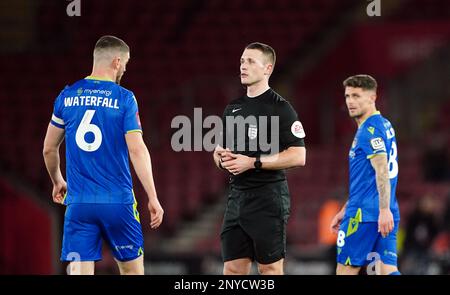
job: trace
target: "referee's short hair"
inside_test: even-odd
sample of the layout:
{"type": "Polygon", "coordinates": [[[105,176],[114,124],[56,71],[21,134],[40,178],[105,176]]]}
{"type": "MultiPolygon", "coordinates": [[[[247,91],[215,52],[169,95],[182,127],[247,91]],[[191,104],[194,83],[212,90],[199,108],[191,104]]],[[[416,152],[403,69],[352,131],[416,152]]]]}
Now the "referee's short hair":
{"type": "Polygon", "coordinates": [[[96,42],[94,50],[94,58],[95,58],[103,53],[108,52],[115,52],[126,53],[130,51],[130,49],[128,45],[121,39],[114,36],[108,35],[104,35],[106,36],[103,36],[96,42]]]}
{"type": "Polygon", "coordinates": [[[270,46],[266,44],[258,42],[253,42],[246,46],[245,49],[255,49],[261,51],[266,58],[268,58],[268,60],[272,65],[272,69],[275,65],[276,59],[276,54],[274,49],[270,46]]]}
{"type": "Polygon", "coordinates": [[[360,75],[356,75],[349,77],[343,81],[343,85],[344,89],[346,87],[361,88],[364,90],[368,90],[375,91],[376,93],[377,87],[377,83],[375,79],[371,76],[366,74],[358,74],[360,75]]]}

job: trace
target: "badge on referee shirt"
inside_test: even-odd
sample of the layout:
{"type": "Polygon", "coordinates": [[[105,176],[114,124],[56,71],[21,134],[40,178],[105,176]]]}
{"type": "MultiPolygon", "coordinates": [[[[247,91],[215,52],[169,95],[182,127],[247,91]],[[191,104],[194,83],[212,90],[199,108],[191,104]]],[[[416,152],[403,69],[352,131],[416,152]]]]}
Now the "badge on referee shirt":
{"type": "Polygon", "coordinates": [[[257,135],[257,125],[249,125],[248,132],[248,137],[252,140],[256,139],[257,135]]]}
{"type": "Polygon", "coordinates": [[[296,121],[292,124],[291,129],[291,131],[293,135],[299,138],[304,138],[306,136],[302,125],[300,121],[296,121]]]}

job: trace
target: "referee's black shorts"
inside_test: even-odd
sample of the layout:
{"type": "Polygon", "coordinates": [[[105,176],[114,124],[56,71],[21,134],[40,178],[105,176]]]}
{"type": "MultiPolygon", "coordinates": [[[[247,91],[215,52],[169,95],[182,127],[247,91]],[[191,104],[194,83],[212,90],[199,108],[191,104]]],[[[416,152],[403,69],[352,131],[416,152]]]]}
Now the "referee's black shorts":
{"type": "Polygon", "coordinates": [[[268,264],[273,263],[285,257],[286,249],[286,226],[290,211],[290,201],[288,185],[286,180],[281,182],[270,183],[256,189],[246,190],[237,190],[232,188],[229,194],[221,232],[222,256],[224,261],[228,261],[243,258],[249,258],[263,264],[268,264]]]}

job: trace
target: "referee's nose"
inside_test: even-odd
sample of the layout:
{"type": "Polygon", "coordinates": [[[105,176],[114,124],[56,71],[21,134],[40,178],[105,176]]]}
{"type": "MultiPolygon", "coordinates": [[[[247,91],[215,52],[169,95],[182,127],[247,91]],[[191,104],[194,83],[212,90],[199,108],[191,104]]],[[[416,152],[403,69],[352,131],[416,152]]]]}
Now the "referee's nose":
{"type": "Polygon", "coordinates": [[[240,68],[241,73],[242,73],[247,70],[247,67],[245,62],[243,63],[241,63],[240,68]]]}

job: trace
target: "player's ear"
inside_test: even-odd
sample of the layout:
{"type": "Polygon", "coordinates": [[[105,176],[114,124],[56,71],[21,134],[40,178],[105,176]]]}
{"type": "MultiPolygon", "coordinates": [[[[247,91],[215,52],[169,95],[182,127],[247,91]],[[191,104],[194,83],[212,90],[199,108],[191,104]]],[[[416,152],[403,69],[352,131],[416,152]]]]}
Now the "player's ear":
{"type": "Polygon", "coordinates": [[[273,64],[270,63],[266,65],[266,68],[265,75],[269,75],[270,76],[272,72],[273,68],[273,64]]]}
{"type": "Polygon", "coordinates": [[[120,69],[120,64],[121,60],[120,56],[116,56],[113,58],[112,65],[113,69],[118,70],[120,69]]]}

